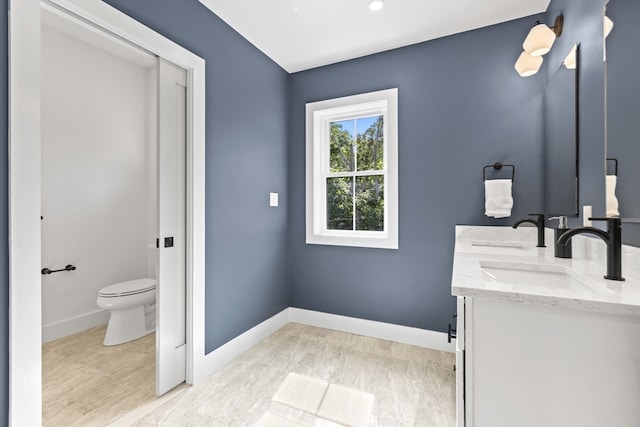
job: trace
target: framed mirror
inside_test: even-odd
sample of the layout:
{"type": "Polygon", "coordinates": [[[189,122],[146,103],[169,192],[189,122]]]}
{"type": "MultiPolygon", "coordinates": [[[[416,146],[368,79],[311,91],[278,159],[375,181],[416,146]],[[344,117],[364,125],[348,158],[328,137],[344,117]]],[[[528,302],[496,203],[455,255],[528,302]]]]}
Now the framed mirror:
{"type": "Polygon", "coordinates": [[[607,184],[605,197],[607,216],[614,216],[617,212],[623,221],[623,243],[640,247],[640,48],[638,42],[640,38],[640,27],[637,22],[637,18],[640,14],[640,0],[610,0],[607,5],[604,24],[605,34],[605,79],[606,157],[611,160],[606,162],[607,184]]]}
{"type": "Polygon", "coordinates": [[[578,136],[578,75],[577,70],[579,58],[579,46],[573,46],[563,63],[550,78],[545,89],[544,100],[544,127],[545,131],[544,154],[545,178],[545,210],[548,215],[557,215],[578,216],[578,185],[579,181],[578,160],[579,145],[578,136]]]}

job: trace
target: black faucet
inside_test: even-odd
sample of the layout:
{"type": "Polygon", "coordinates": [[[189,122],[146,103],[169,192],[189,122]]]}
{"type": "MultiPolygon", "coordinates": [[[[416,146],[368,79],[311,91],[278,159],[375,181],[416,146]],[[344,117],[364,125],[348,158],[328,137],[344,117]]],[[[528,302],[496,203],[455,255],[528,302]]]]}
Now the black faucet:
{"type": "Polygon", "coordinates": [[[560,215],[556,217],[551,217],[547,219],[552,220],[559,220],[558,228],[554,228],[554,256],[557,258],[572,258],[572,250],[571,239],[565,244],[561,244],[557,242],[560,236],[569,230],[567,223],[567,216],[563,215],[560,215]]]}
{"type": "Polygon", "coordinates": [[[512,227],[515,229],[521,224],[527,222],[533,224],[537,227],[538,234],[538,238],[537,247],[545,247],[545,214],[540,214],[534,213],[529,215],[537,217],[537,220],[529,219],[523,219],[515,223],[512,227]]]}
{"type": "Polygon", "coordinates": [[[599,237],[604,240],[607,245],[607,273],[604,277],[605,279],[623,281],[621,264],[622,254],[621,220],[618,216],[611,218],[589,218],[589,220],[596,221],[607,221],[608,225],[608,232],[592,227],[585,227],[569,230],[562,234],[558,239],[558,243],[565,244],[574,236],[578,234],[592,234],[599,237]]]}

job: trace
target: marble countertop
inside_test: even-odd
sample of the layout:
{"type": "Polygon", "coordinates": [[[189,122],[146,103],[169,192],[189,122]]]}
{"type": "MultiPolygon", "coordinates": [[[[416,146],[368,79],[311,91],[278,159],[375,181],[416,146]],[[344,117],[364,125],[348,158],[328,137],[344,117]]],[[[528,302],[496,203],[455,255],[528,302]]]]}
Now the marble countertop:
{"type": "Polygon", "coordinates": [[[547,248],[536,248],[536,229],[532,227],[522,227],[515,229],[508,227],[472,226],[457,226],[452,281],[452,294],[456,296],[497,299],[518,302],[538,304],[555,307],[640,317],[640,248],[623,246],[622,268],[625,281],[615,281],[604,279],[606,268],[606,245],[601,239],[578,236],[572,237],[573,259],[554,258],[553,229],[547,229],[545,237],[547,248]],[[529,271],[537,278],[535,282],[528,280],[509,279],[520,273],[520,269],[529,271]],[[491,275],[491,271],[504,272],[508,273],[500,277],[491,275]]]}

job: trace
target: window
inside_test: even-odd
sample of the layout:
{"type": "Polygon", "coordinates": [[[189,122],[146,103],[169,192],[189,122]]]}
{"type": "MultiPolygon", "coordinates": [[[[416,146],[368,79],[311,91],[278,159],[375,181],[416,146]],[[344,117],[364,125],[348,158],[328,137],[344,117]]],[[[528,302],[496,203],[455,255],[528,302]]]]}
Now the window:
{"type": "Polygon", "coordinates": [[[319,244],[398,249],[397,138],[397,88],[381,91],[306,104],[306,243],[319,244]]]}

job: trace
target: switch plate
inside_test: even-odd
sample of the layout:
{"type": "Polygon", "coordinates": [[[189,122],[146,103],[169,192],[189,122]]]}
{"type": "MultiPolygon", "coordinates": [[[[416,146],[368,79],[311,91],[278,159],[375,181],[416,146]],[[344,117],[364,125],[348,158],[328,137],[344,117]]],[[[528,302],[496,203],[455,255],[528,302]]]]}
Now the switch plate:
{"type": "Polygon", "coordinates": [[[279,206],[278,205],[278,193],[271,192],[270,195],[270,206],[275,207],[279,206]]]}
{"type": "Polygon", "coordinates": [[[588,205],[584,205],[586,206],[583,206],[583,226],[586,227],[591,227],[592,225],[592,221],[588,221],[590,220],[588,218],[592,217],[592,206],[588,205]]]}

